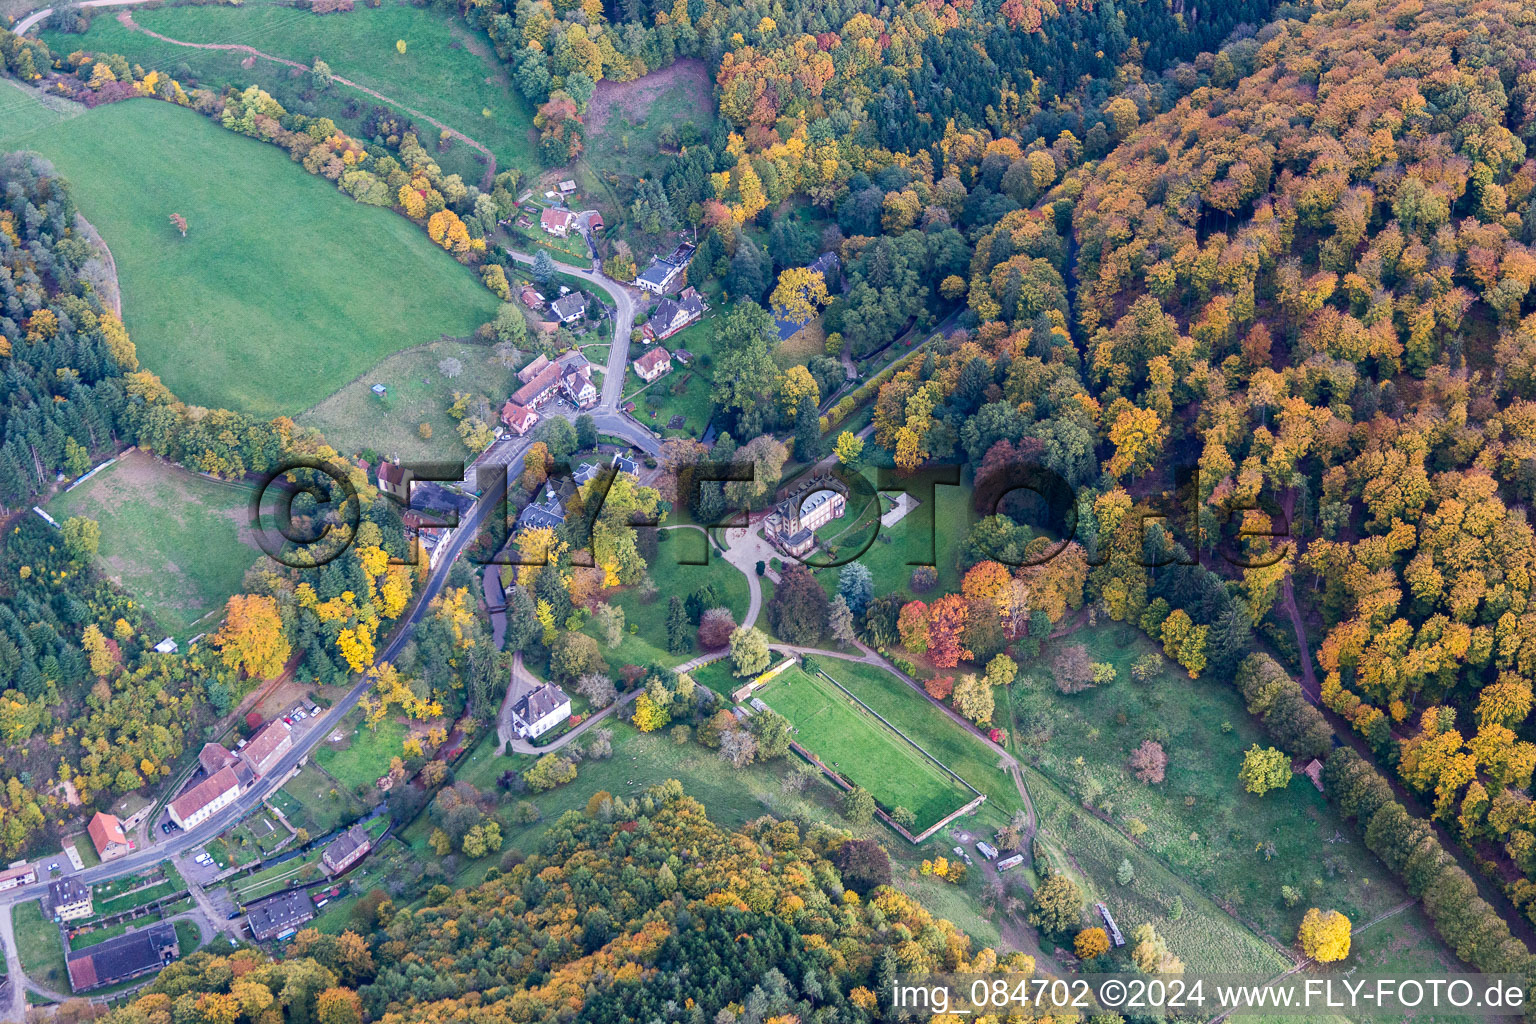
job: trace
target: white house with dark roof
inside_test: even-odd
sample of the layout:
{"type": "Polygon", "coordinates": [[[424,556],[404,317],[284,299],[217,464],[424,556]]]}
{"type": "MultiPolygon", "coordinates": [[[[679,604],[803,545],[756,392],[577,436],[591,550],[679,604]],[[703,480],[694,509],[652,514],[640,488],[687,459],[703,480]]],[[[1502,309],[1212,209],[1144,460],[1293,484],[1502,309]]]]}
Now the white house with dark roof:
{"type": "Polygon", "coordinates": [[[509,716],[518,735],[528,739],[536,738],[565,722],[571,715],[571,700],[559,686],[527,677],[521,679],[514,673],[507,695],[509,716]]]}
{"type": "Polygon", "coordinates": [[[580,292],[571,292],[553,301],[550,307],[551,311],[556,317],[560,323],[571,323],[585,315],[587,306],[584,294],[580,292]]]}
{"type": "Polygon", "coordinates": [[[814,547],[816,530],[832,520],[844,516],[846,508],[846,495],[823,481],[812,481],[808,487],[777,505],[765,519],[765,532],[768,539],[781,550],[794,557],[802,557],[814,547]]]}
{"type": "Polygon", "coordinates": [[[553,487],[547,487],[543,498],[526,506],[519,515],[516,524],[516,533],[527,529],[546,528],[556,529],[565,522],[565,511],[553,487]]]}
{"type": "Polygon", "coordinates": [[[671,263],[653,256],[650,264],[637,276],[634,283],[639,287],[656,295],[661,295],[669,291],[686,268],[686,264],[682,265],[671,263]]]}
{"type": "Polygon", "coordinates": [[[692,287],[685,289],[678,301],[663,297],[642,329],[644,336],[651,340],[663,340],[682,330],[702,317],[707,307],[699,293],[692,287]]]}

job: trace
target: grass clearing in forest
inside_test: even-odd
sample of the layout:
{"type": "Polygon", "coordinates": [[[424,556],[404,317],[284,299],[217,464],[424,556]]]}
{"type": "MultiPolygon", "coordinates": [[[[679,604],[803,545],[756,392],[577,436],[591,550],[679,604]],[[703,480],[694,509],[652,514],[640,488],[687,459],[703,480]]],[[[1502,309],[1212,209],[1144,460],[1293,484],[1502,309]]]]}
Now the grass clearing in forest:
{"type": "Polygon", "coordinates": [[[73,515],[95,519],[102,529],[98,557],[101,568],[145,604],[162,629],[183,639],[214,624],[228,597],[240,589],[243,576],[261,554],[251,538],[248,517],[249,487],[215,481],[167,464],[142,451],[132,451],[73,490],[53,498],[47,511],[61,522],[73,515]]]}
{"type": "Polygon", "coordinates": [[[494,315],[498,302],[470,270],[436,247],[416,225],[389,210],[356,204],[323,178],[307,174],[280,148],[229,132],[194,112],[159,101],[135,100],[107,105],[41,129],[13,131],[10,119],[0,117],[0,150],[25,146],[44,155],[71,184],[78,206],[111,247],[122,287],[125,319],[143,368],[155,372],[183,402],[266,417],[298,414],[368,370],[391,352],[448,336],[465,338],[494,315]],[[185,217],[190,227],[184,239],[168,220],[173,212],[185,217]]]}
{"type": "Polygon", "coordinates": [[[492,150],[499,170],[517,168],[526,176],[537,170],[532,132],[533,112],[511,84],[507,69],[496,59],[488,38],[448,12],[396,0],[374,7],[359,3],[352,11],[318,15],[272,0],[249,0],[238,5],[182,6],[132,11],[132,21],[143,28],[186,43],[236,43],[309,66],[316,58],[327,62],[333,73],[390,98],[392,104],[338,83],[317,91],[308,76],[275,62],[259,59],[246,68],[247,53],[177,46],[122,25],[113,11],[97,12],[84,36],[48,31],[41,36],[57,54],[85,48],[124,55],[132,62],[178,75],[182,66],[203,87],[258,85],[296,112],[330,117],[346,132],[368,140],[362,125],[372,107],[386,104],[417,126],[420,142],[448,173],[460,173],[467,184],[478,184],[485,169],[477,152],[459,140],[451,142],[446,153],[438,148],[439,129],[409,112],[414,110],[454,128],[492,150]],[[397,52],[396,40],[406,41],[406,53],[397,52]]]}
{"type": "MultiPolygon", "coordinates": [[[[998,718],[1010,728],[1015,752],[1066,797],[1067,809],[1041,823],[1087,867],[1095,857],[1103,861],[1097,872],[1111,886],[1121,856],[1153,858],[1277,944],[1289,946],[1308,907],[1340,909],[1357,926],[1403,903],[1408,895],[1304,774],[1293,775],[1288,787],[1258,797],[1244,791],[1237,775],[1244,751],[1254,744],[1272,745],[1246,711],[1241,696],[1229,683],[1205,676],[1192,681],[1136,629],[1121,623],[1082,628],[1052,644],[1082,643],[1093,661],[1114,664],[1117,681],[1068,696],[1058,693],[1049,678],[1050,647],[1035,667],[1025,666],[1006,696],[999,694],[998,718]],[[1162,783],[1141,783],[1126,766],[1129,755],[1146,739],[1162,744],[1169,760],[1162,783]],[[1147,683],[1134,682],[1129,668],[1138,658],[1156,654],[1160,669],[1147,683]]],[[[1409,938],[1414,919],[1407,916],[1392,926],[1411,947],[1444,950],[1429,930],[1409,938]]],[[[1381,964],[1394,962],[1383,949],[1381,964]]]]}
{"type": "Polygon", "coordinates": [[[797,666],[784,671],[757,694],[767,705],[788,719],[795,730],[795,740],[851,783],[866,788],[887,812],[902,806],[917,816],[914,832],[923,830],[969,801],[975,795],[948,774],[909,739],[859,706],[834,684],[797,666]]]}

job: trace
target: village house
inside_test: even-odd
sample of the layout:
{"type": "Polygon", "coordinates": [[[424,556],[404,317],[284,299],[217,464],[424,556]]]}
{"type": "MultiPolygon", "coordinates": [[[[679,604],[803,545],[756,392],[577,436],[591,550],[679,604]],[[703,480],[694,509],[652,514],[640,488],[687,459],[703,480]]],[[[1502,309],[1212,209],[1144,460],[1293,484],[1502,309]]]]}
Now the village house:
{"type": "Polygon", "coordinates": [[[597,464],[584,461],[578,465],[573,474],[574,481],[579,488],[599,475],[600,470],[597,464]]]}
{"type": "Polygon", "coordinates": [[[501,422],[510,430],[519,436],[525,435],[538,421],[538,415],[534,410],[527,408],[509,400],[503,406],[500,416],[501,422]]]}
{"type": "Polygon", "coordinates": [[[233,767],[225,767],[212,774],[171,802],[168,807],[169,818],[179,827],[185,830],[193,828],[235,802],[243,788],[240,778],[233,767]]]}
{"type": "Polygon", "coordinates": [[[22,864],[0,871],[0,892],[36,882],[37,878],[35,868],[27,864],[22,864]]]}
{"type": "Polygon", "coordinates": [[[547,301],[544,296],[530,285],[526,285],[519,291],[519,299],[528,309],[541,310],[547,301]]]}
{"type": "Polygon", "coordinates": [[[258,777],[268,775],[286,753],[293,749],[291,726],[283,719],[279,718],[269,723],[256,733],[240,752],[240,756],[251,768],[258,777]]]}
{"type": "Polygon", "coordinates": [[[296,933],[300,927],[314,917],[313,907],[305,891],[299,890],[284,893],[271,897],[249,907],[247,921],[253,938],[257,941],[272,941],[284,939],[296,933]]]}
{"type": "Polygon", "coordinates": [[[327,873],[333,876],[344,872],[365,856],[372,849],[372,839],[361,825],[354,825],[326,847],[322,857],[322,865],[327,873]]]}
{"type": "Polygon", "coordinates": [[[765,520],[765,534],[768,540],[785,553],[798,558],[808,553],[815,545],[815,531],[828,522],[845,514],[847,497],[827,481],[812,481],[807,487],[774,508],[765,520]]]}
{"type": "Polygon", "coordinates": [[[671,361],[669,352],[663,347],[659,346],[650,350],[632,362],[635,371],[641,379],[649,383],[671,371],[671,361]]]}
{"type": "Polygon", "coordinates": [[[624,453],[615,452],[612,462],[612,466],[616,472],[625,474],[634,480],[639,480],[639,467],[635,460],[624,453]]]}
{"type": "Polygon", "coordinates": [[[568,209],[556,207],[543,209],[540,220],[541,227],[545,232],[560,238],[566,238],[574,219],[574,214],[568,209]]]}
{"type": "Polygon", "coordinates": [[[511,404],[526,409],[536,409],[561,393],[580,409],[597,403],[597,391],[591,380],[591,365],[578,353],[568,353],[557,362],[551,362],[541,355],[521,371],[518,376],[524,383],[511,397],[511,404]]]}
{"type": "Polygon", "coordinates": [[[650,264],[637,276],[634,283],[639,287],[656,295],[661,295],[669,291],[674,283],[686,268],[686,264],[678,265],[656,257],[652,257],[650,264]]]}
{"type": "Polygon", "coordinates": [[[123,982],[164,968],[179,957],[179,945],[174,924],[166,921],[160,921],[70,953],[67,959],[67,968],[71,990],[75,993],[82,993],[123,982]]]}
{"type": "Polygon", "coordinates": [[[400,466],[397,460],[393,461],[385,460],[380,462],[377,472],[377,485],[379,491],[403,503],[407,503],[409,494],[410,471],[400,466]]]}
{"type": "Polygon", "coordinates": [[[121,822],[116,816],[103,812],[97,812],[88,823],[87,831],[102,861],[114,859],[127,853],[132,849],[132,845],[127,838],[121,822]]]}
{"type": "Polygon", "coordinates": [[[707,307],[698,292],[691,287],[684,290],[679,300],[663,298],[642,329],[643,335],[649,340],[664,340],[701,318],[707,307]]]}
{"type": "Polygon", "coordinates": [[[89,885],[73,877],[65,877],[51,883],[48,890],[47,909],[52,919],[58,922],[68,921],[90,916],[93,912],[92,891],[89,885]]]}
{"type": "Polygon", "coordinates": [[[559,686],[528,678],[520,679],[514,674],[508,695],[509,709],[514,726],[519,736],[530,739],[540,736],[566,721],[571,714],[571,700],[559,686]]]}
{"type": "Polygon", "coordinates": [[[584,294],[580,292],[571,292],[555,300],[550,307],[551,311],[560,323],[567,324],[575,321],[585,316],[587,307],[584,294]]]}
{"type": "Polygon", "coordinates": [[[527,529],[546,528],[554,529],[563,524],[565,517],[565,510],[552,486],[548,486],[542,500],[530,503],[519,514],[516,524],[516,532],[521,532],[527,529]]]}
{"type": "Polygon", "coordinates": [[[591,368],[584,358],[577,355],[578,362],[574,361],[567,363],[562,360],[560,379],[560,386],[575,406],[579,408],[586,408],[596,404],[598,397],[597,389],[591,378],[591,368]]]}

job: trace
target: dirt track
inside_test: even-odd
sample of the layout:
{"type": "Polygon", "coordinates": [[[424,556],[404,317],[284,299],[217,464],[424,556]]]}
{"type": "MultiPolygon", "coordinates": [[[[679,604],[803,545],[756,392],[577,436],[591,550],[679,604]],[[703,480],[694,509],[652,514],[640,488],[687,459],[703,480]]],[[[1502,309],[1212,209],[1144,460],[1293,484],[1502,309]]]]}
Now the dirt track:
{"type": "MultiPolygon", "coordinates": [[[[487,165],[479,186],[482,191],[489,191],[496,172],[497,165],[495,157],[486,146],[450,126],[368,87],[359,84],[339,75],[333,75],[333,81],[375,98],[437,128],[478,151],[486,157],[487,165]]],[[[138,25],[130,12],[124,11],[117,14],[117,20],[125,27],[166,43],[187,48],[238,52],[303,71],[310,70],[307,65],[261,51],[243,44],[216,43],[195,43],[171,38],[138,25]]]]}

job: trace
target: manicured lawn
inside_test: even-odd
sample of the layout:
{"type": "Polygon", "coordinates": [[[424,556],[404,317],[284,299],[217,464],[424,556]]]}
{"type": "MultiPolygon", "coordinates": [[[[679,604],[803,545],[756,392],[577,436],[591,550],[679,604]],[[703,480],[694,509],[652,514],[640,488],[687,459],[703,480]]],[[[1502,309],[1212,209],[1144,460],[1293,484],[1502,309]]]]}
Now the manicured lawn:
{"type": "Polygon", "coordinates": [[[88,868],[98,865],[101,861],[94,844],[87,833],[75,836],[72,844],[81,857],[83,865],[88,868]]]}
{"type": "Polygon", "coordinates": [[[442,341],[392,354],[297,418],[299,423],[319,429],[330,444],[342,453],[370,450],[405,460],[470,460],[474,457],[463,444],[448,413],[455,391],[486,395],[495,414],[515,386],[515,372],[495,360],[492,346],[453,341],[442,341]],[[445,376],[439,364],[449,358],[458,360],[463,369],[456,378],[445,376]],[[374,384],[384,384],[389,391],[382,399],[370,390],[374,384]],[[432,426],[432,438],[423,439],[418,429],[423,422],[432,426]]]}
{"type": "MultiPolygon", "coordinates": [[[[891,527],[879,526],[875,538],[857,559],[872,571],[876,594],[899,593],[905,598],[921,597],[927,600],[959,589],[961,575],[957,563],[959,548],[972,517],[966,490],[958,486],[935,486],[932,501],[926,494],[914,493],[911,498],[920,503],[891,527]],[[909,585],[915,562],[931,559],[938,572],[938,585],[922,595],[912,594],[909,585]],[[935,528],[936,505],[937,521],[943,528],[935,528]]],[[[841,540],[844,545],[862,545],[862,539],[849,534],[841,540]]],[[[872,483],[876,481],[875,470],[865,473],[872,483]]],[[[849,522],[846,518],[835,522],[842,524],[849,522]]]]}
{"type": "Polygon", "coordinates": [[[978,738],[966,731],[928,702],[925,696],[881,668],[845,660],[823,657],[815,659],[819,667],[968,783],[989,796],[977,813],[982,820],[1003,824],[1021,804],[1017,790],[1008,774],[999,768],[997,756],[978,738]]]}
{"type": "Polygon", "coordinates": [[[850,700],[833,685],[796,667],[783,672],[757,694],[767,705],[787,718],[795,729],[795,740],[849,781],[868,790],[887,811],[901,806],[916,814],[917,825],[913,832],[921,831],[969,801],[975,795],[944,772],[909,741],[850,700]]]}
{"type": "MultiPolygon", "coordinates": [[[[708,565],[678,564],[680,559],[702,559],[704,539],[698,531],[668,530],[661,533],[657,557],[648,572],[658,588],[656,597],[648,603],[643,601],[638,588],[630,587],[609,598],[610,602],[622,607],[626,614],[626,634],[617,649],[603,648],[604,655],[613,669],[626,664],[675,666],[702,653],[695,646],[680,654],[667,651],[666,623],[670,596],[685,598],[707,583],[711,584],[738,622],[745,616],[749,600],[748,584],[744,576],[713,549],[709,552],[708,565]],[[630,625],[637,627],[633,634],[627,631],[630,625]]],[[[597,636],[595,624],[586,630],[597,636]]],[[[694,638],[695,630],[690,625],[690,639],[694,638]]]]}
{"type": "Polygon", "coordinates": [[[70,941],[70,948],[72,952],[95,945],[125,933],[129,929],[131,922],[124,921],[96,928],[86,932],[76,934],[70,941]]]}
{"type": "Polygon", "coordinates": [[[183,400],[200,406],[233,408],[263,417],[300,413],[399,349],[447,336],[466,337],[494,314],[497,302],[472,273],[430,242],[419,228],[391,211],[355,204],[327,181],[296,168],[282,149],[232,133],[191,111],[158,101],[138,100],[105,106],[42,130],[13,135],[9,122],[0,127],[0,150],[23,144],[44,154],[71,183],[79,206],[112,248],[123,290],[125,318],[143,367],[154,372],[183,400]],[[167,219],[178,212],[190,222],[183,239],[167,219]]]}
{"type": "Polygon", "coordinates": [[[747,681],[734,675],[733,663],[727,653],[719,659],[692,670],[689,674],[696,684],[701,685],[728,699],[733,692],[747,681]]]}
{"type": "MultiPolygon", "coordinates": [[[[171,8],[133,12],[136,24],[182,42],[242,42],[274,56],[309,64],[318,57],[328,63],[334,73],[390,97],[408,119],[409,107],[449,125],[491,149],[501,169],[518,166],[526,175],[537,168],[531,139],[532,111],[507,81],[505,69],[491,53],[489,39],[444,12],[393,0],[376,8],[364,4],[339,15],[301,15],[286,4],[253,0],[237,6],[171,8]],[[395,43],[403,38],[408,52],[398,54],[395,43]]],[[[108,13],[96,17],[86,35],[44,34],[57,54],[84,48],[124,54],[132,61],[174,72],[183,63],[205,87],[258,84],[287,105],[310,103],[314,112],[332,117],[340,127],[361,134],[366,112],[381,101],[337,83],[315,94],[306,78],[292,76],[290,68],[263,59],[243,68],[244,54],[176,46],[127,29],[108,13]],[[361,108],[348,116],[349,100],[361,108]]],[[[455,141],[446,154],[438,150],[438,128],[416,118],[421,143],[447,171],[461,173],[467,183],[478,183],[483,169],[470,146],[455,141]]]]}
{"type": "MultiPolygon", "coordinates": [[[[1149,683],[1133,682],[1129,667],[1138,657],[1157,650],[1138,630],[1120,623],[1080,629],[1064,641],[1085,644],[1092,659],[1116,665],[1118,681],[1066,697],[1054,690],[1045,660],[1026,668],[1013,685],[1014,748],[1074,801],[1095,809],[1178,874],[1282,944],[1290,944],[1307,907],[1336,908],[1359,924],[1401,903],[1407,896],[1304,775],[1294,775],[1288,787],[1259,797],[1246,793],[1236,778],[1243,752],[1255,743],[1269,745],[1232,687],[1211,677],[1192,680],[1164,659],[1161,672],[1149,683]],[[1169,758],[1164,782],[1144,785],[1125,765],[1131,752],[1146,738],[1162,743],[1169,758]],[[1295,907],[1284,906],[1282,885],[1301,893],[1295,907]]],[[[1084,822],[1074,828],[1063,819],[1056,837],[1081,860],[1087,853],[1077,834],[1088,827],[1110,829],[1078,806],[1072,814],[1084,822]]],[[[1119,859],[1106,854],[1111,877],[1119,859]]],[[[1007,725],[1008,708],[999,700],[999,714],[1007,725]]],[[[1415,941],[1437,946],[1428,934],[1415,941]]]]}
{"type": "Polygon", "coordinates": [[[43,916],[40,901],[32,900],[13,907],[12,915],[17,951],[25,973],[36,983],[55,992],[66,993],[70,992],[63,947],[58,926],[43,916]]]}
{"type": "Polygon", "coordinates": [[[75,514],[95,519],[102,529],[98,557],[102,568],[147,606],[163,630],[183,639],[214,624],[228,597],[239,590],[243,576],[261,553],[249,541],[248,503],[251,491],[245,486],[218,482],[166,464],[138,450],[48,504],[49,513],[61,522],[75,514]]]}
{"type": "Polygon", "coordinates": [[[328,740],[315,749],[315,760],[330,774],[353,793],[359,787],[371,788],[380,777],[387,773],[391,758],[403,755],[402,746],[408,731],[404,724],[388,717],[374,729],[359,724],[362,718],[355,714],[344,721],[341,728],[344,733],[350,724],[356,728],[338,744],[328,740]]]}

